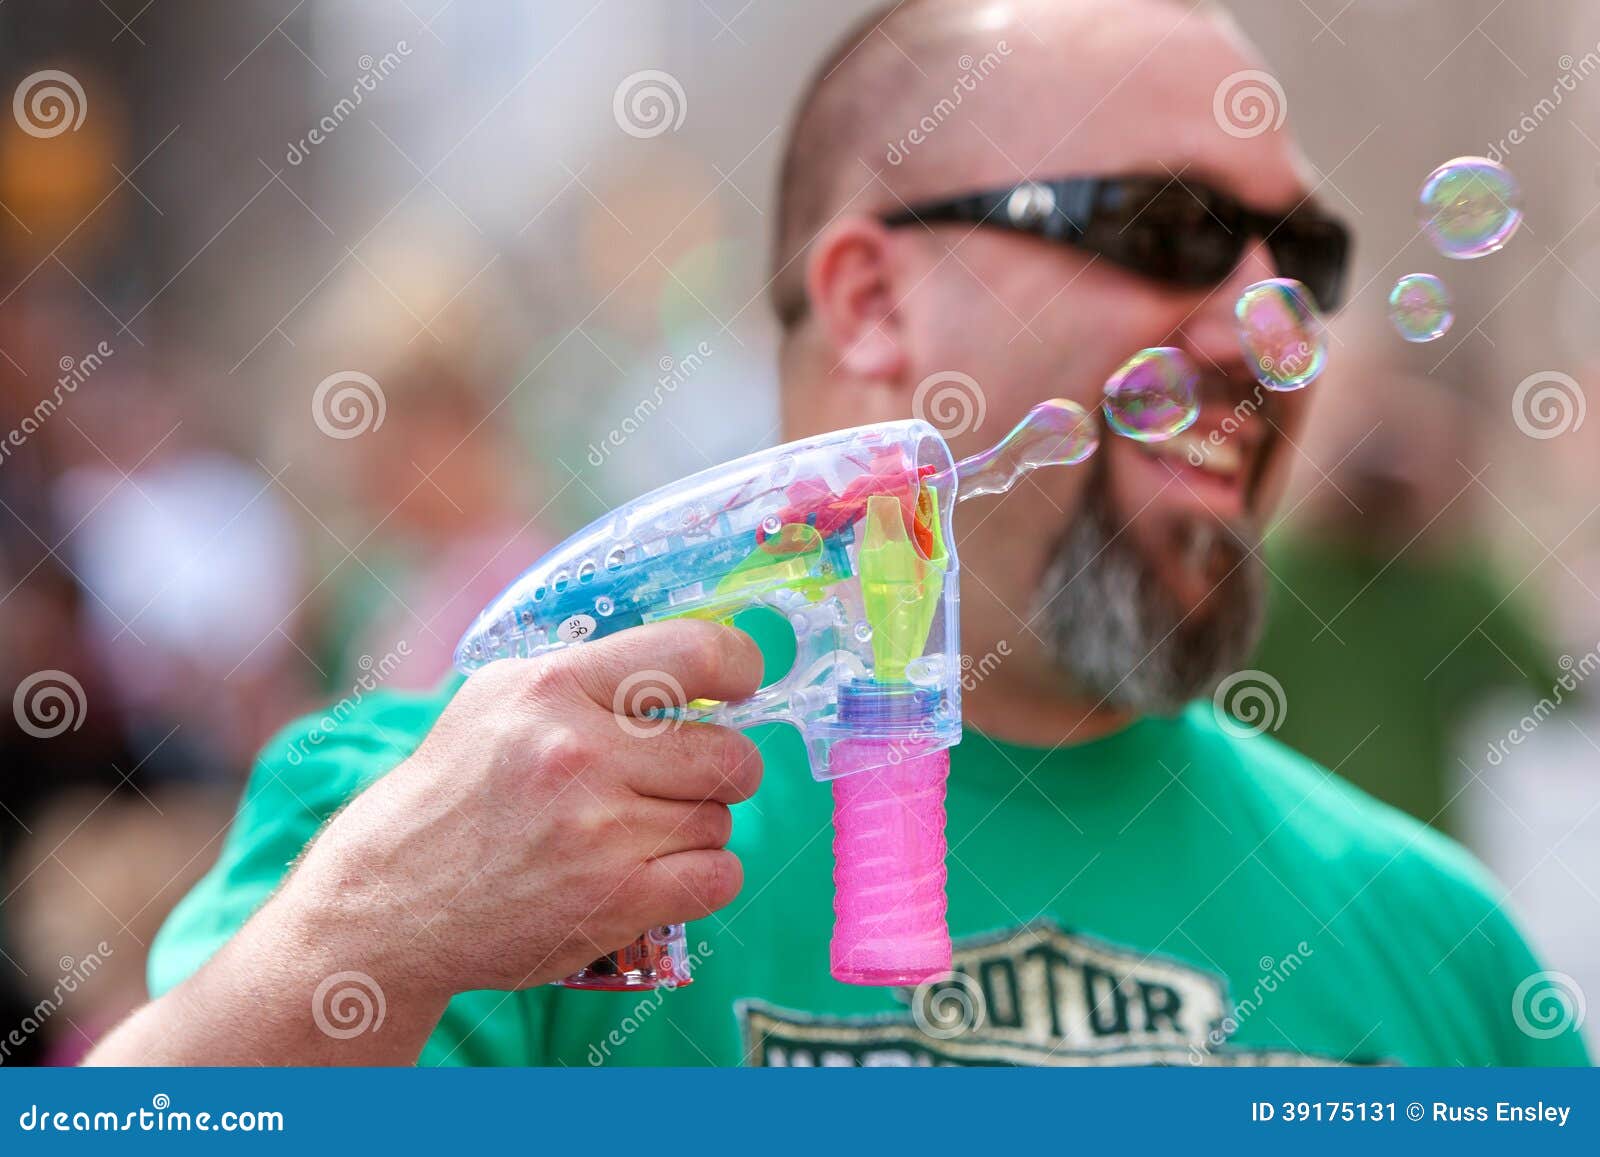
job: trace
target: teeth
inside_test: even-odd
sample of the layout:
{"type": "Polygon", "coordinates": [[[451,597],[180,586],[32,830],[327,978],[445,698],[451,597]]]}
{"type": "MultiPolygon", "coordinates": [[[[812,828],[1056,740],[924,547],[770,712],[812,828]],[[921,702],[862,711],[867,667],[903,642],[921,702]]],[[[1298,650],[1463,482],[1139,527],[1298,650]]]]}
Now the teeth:
{"type": "MultiPolygon", "coordinates": [[[[1206,472],[1231,478],[1240,472],[1242,464],[1242,455],[1237,447],[1227,442],[1217,445],[1206,444],[1201,447],[1198,468],[1206,472]]],[[[1190,458],[1192,464],[1196,459],[1190,458]]]]}
{"type": "Polygon", "coordinates": [[[1208,435],[1187,431],[1166,441],[1141,444],[1142,448],[1153,456],[1181,460],[1203,472],[1221,477],[1231,478],[1239,473],[1243,463],[1243,456],[1237,446],[1227,440],[1213,442],[1208,435]]]}

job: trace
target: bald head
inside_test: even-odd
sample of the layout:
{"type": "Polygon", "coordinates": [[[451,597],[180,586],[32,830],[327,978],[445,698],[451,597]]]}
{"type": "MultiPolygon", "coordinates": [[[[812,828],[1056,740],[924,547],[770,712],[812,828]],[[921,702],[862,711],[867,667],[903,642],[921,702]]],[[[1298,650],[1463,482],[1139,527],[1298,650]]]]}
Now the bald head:
{"type": "Polygon", "coordinates": [[[798,103],[780,173],[778,219],[773,258],[773,302],[786,330],[806,316],[804,252],[815,235],[846,208],[875,213],[953,191],[966,175],[998,166],[1014,181],[1043,159],[1037,147],[1017,156],[998,128],[1013,116],[1046,119],[1056,138],[1071,131],[1105,87],[1124,75],[1130,61],[1117,62],[1115,23],[1126,27],[1137,9],[1152,9],[1165,30],[1227,18],[1208,0],[903,0],[883,5],[854,26],[816,71],[798,103]],[[1059,67],[1064,60],[1082,60],[1079,100],[1068,100],[1072,86],[1059,67]],[[1109,67],[1096,70],[1095,57],[1109,67]]]}

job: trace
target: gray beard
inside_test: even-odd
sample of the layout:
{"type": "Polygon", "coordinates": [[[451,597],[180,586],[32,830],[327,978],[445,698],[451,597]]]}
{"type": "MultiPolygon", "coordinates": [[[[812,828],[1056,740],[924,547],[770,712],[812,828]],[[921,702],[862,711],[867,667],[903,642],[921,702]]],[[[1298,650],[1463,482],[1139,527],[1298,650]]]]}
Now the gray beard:
{"type": "Polygon", "coordinates": [[[1188,615],[1145,564],[1131,535],[1120,531],[1112,514],[1103,470],[1097,472],[1086,494],[1083,513],[1073,521],[1046,570],[1037,595],[1041,633],[1053,662],[1078,691],[1101,698],[1101,704],[1143,715],[1171,715],[1199,696],[1208,695],[1223,677],[1241,668],[1253,651],[1262,627],[1264,600],[1263,564],[1240,541],[1239,533],[1207,518],[1190,517],[1174,530],[1192,565],[1206,567],[1217,587],[1204,609],[1188,615]]]}

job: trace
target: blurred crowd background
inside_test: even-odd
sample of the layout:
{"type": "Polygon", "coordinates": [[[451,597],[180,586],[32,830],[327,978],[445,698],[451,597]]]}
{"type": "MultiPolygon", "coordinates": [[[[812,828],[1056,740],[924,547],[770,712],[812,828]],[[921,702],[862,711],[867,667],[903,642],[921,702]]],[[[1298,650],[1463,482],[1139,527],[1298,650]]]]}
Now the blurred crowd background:
{"type": "MultiPolygon", "coordinates": [[[[786,114],[815,60],[867,6],[859,0],[529,0],[10,0],[0,13],[0,202],[0,690],[15,697],[0,721],[0,1032],[29,1027],[0,1063],[69,1062],[142,996],[144,952],[165,914],[214,857],[257,747],[294,715],[371,688],[432,686],[473,612],[553,540],[638,491],[777,439],[773,331],[764,294],[773,184],[786,114]],[[636,420],[645,404],[651,432],[616,451],[607,436],[636,420]],[[40,1003],[70,975],[78,991],[42,1016],[40,1003]]],[[[1352,303],[1339,319],[1293,496],[1269,538],[1275,614],[1256,666],[1282,687],[1276,735],[1468,844],[1497,871],[1542,953],[1600,998],[1600,490],[1600,416],[1583,419],[1600,374],[1600,17],[1590,0],[1235,0],[1229,6],[1265,51],[1326,199],[1360,235],[1352,303]],[[1417,233],[1414,200],[1423,176],[1448,157],[1496,152],[1522,180],[1529,222],[1505,253],[1445,269],[1417,233]],[[1433,345],[1405,346],[1384,316],[1389,285],[1414,268],[1443,273],[1457,297],[1457,327],[1433,345]]]]}

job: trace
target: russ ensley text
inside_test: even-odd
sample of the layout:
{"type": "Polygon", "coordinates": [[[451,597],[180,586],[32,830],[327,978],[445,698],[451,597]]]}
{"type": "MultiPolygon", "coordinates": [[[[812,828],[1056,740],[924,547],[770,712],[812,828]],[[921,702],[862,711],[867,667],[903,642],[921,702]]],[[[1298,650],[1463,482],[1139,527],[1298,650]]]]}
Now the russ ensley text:
{"type": "Polygon", "coordinates": [[[1487,1104],[1467,1104],[1437,1101],[1426,1103],[1415,1101],[1405,1103],[1381,1101],[1257,1101],[1251,1103],[1250,1118],[1252,1122],[1293,1124],[1308,1123],[1381,1123],[1398,1122],[1452,1124],[1546,1125],[1560,1128],[1567,1124],[1572,1106],[1542,1102],[1522,1103],[1501,1101],[1487,1104]]]}

